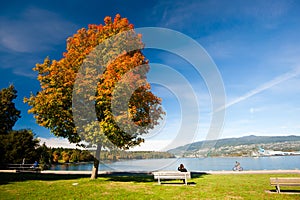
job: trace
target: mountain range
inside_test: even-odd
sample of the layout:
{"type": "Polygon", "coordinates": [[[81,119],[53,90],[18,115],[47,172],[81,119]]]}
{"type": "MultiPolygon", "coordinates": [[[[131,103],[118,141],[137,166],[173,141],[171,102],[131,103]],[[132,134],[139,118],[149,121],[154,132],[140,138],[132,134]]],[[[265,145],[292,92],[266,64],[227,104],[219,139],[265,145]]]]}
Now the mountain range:
{"type": "Polygon", "coordinates": [[[246,136],[238,138],[229,138],[214,140],[209,140],[196,142],[168,150],[168,152],[180,157],[207,156],[208,154],[216,156],[241,156],[245,155],[245,156],[249,155],[253,152],[257,151],[259,147],[266,148],[271,148],[276,150],[289,151],[300,151],[300,136],[293,135],[287,136],[261,136],[249,135],[251,136],[246,136]]]}

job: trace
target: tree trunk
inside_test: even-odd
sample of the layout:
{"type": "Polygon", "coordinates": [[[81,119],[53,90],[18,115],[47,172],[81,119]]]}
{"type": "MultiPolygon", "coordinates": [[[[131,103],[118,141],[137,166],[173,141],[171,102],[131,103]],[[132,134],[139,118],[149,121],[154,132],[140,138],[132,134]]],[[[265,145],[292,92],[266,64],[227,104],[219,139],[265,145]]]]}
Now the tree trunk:
{"type": "Polygon", "coordinates": [[[102,145],[99,142],[97,145],[96,153],[95,155],[93,167],[91,175],[91,179],[96,179],[98,175],[99,164],[100,158],[100,154],[102,145]]]}

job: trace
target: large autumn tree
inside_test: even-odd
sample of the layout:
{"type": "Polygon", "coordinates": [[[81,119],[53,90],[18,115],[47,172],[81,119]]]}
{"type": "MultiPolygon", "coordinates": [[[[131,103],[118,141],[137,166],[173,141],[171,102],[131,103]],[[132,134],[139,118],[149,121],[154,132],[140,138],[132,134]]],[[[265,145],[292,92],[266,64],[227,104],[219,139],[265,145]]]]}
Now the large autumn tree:
{"type": "Polygon", "coordinates": [[[109,16],[104,19],[105,25],[89,25],[87,29],[83,28],[67,40],[67,50],[59,61],[46,58],[42,64],[37,64],[34,70],[38,72],[38,79],[41,85],[41,90],[36,94],[24,99],[31,107],[29,112],[34,114],[37,123],[50,129],[54,135],[67,138],[70,142],[77,143],[84,141],[97,147],[93,171],[91,178],[97,178],[101,147],[128,149],[143,142],[141,135],[145,134],[157,124],[164,113],[161,107],[161,99],[155,96],[151,91],[150,85],[147,81],[146,75],[149,70],[148,62],[141,51],[143,47],[141,36],[135,33],[133,27],[126,19],[117,14],[113,21],[109,16]]]}

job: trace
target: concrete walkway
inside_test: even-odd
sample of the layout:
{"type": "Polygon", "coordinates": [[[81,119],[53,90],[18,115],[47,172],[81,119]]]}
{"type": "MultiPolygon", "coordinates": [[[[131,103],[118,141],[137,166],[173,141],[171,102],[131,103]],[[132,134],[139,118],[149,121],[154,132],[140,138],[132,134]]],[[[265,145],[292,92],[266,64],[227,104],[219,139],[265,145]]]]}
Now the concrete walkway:
{"type": "Polygon", "coordinates": [[[300,170],[247,170],[243,171],[206,171],[203,173],[212,174],[300,174],[300,170]]]}

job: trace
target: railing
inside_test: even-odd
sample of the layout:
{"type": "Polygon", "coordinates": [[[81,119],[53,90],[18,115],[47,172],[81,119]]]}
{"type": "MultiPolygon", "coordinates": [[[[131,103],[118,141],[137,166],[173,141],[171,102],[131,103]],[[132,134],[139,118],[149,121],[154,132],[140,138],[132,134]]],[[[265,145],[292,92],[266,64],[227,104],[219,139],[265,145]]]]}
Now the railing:
{"type": "Polygon", "coordinates": [[[38,165],[36,166],[33,164],[7,164],[7,168],[11,170],[16,170],[16,172],[40,172],[41,170],[38,165]]]}

